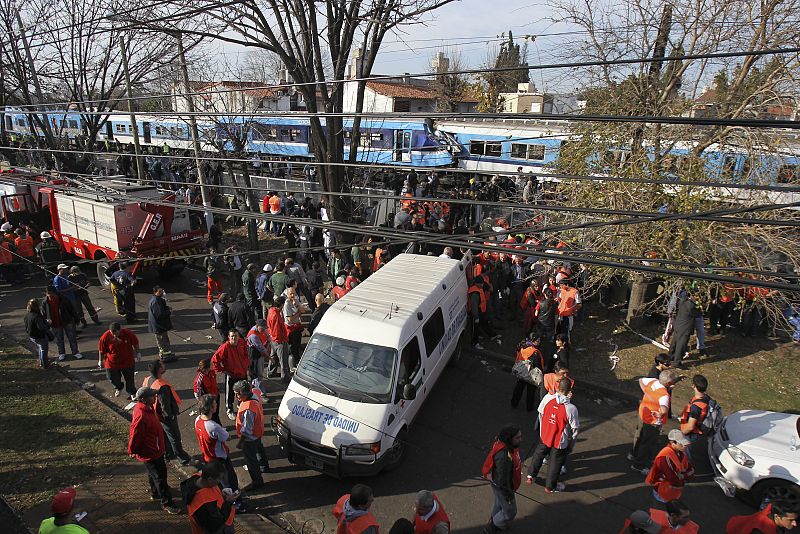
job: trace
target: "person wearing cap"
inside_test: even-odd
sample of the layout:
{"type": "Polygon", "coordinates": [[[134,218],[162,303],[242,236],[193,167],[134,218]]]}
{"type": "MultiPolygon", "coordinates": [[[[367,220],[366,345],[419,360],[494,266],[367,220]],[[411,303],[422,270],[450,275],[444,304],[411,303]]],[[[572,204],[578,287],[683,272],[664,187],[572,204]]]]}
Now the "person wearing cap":
{"type": "Polygon", "coordinates": [[[250,363],[248,368],[253,370],[255,376],[260,379],[263,378],[264,362],[269,359],[271,348],[266,320],[259,318],[256,322],[255,326],[248,332],[246,338],[250,363]]]}
{"type": "Polygon", "coordinates": [[[171,309],[168,305],[164,297],[164,289],[157,285],[152,288],[152,296],[148,304],[148,331],[154,334],[159,352],[159,357],[162,362],[171,362],[177,360],[171,348],[171,344],[168,333],[173,327],[171,319],[171,309]]]}
{"type": "Polygon", "coordinates": [[[332,293],[334,298],[334,302],[342,298],[348,291],[344,288],[346,280],[344,276],[338,276],[335,280],[335,285],[332,289],[332,293]]]}
{"type": "Polygon", "coordinates": [[[658,379],[645,378],[639,379],[639,386],[643,393],[643,397],[638,409],[639,421],[631,449],[626,458],[633,463],[632,469],[646,475],[648,466],[652,463],[655,453],[655,449],[664,424],[670,413],[671,391],[675,384],[685,378],[673,369],[667,369],[661,372],[658,379]]]}
{"type": "Polygon", "coordinates": [[[274,267],[269,262],[263,266],[261,271],[255,281],[255,287],[256,295],[258,299],[260,308],[260,313],[259,317],[266,317],[273,298],[272,292],[268,285],[268,283],[274,271],[274,267]]]}
{"type": "Polygon", "coordinates": [[[117,322],[112,322],[100,338],[98,345],[98,367],[105,368],[107,378],[112,384],[114,388],[114,396],[118,397],[123,388],[123,377],[125,382],[125,389],[133,401],[137,390],[134,383],[134,374],[135,362],[141,360],[141,354],[139,350],[139,341],[137,337],[131,330],[124,328],[117,322]]]}
{"type": "Polygon", "coordinates": [[[35,251],[43,268],[46,270],[45,277],[49,276],[48,272],[55,266],[61,262],[62,258],[61,246],[59,244],[48,231],[44,231],[40,233],[41,242],[35,247],[35,251]]]}
{"type": "Polygon", "coordinates": [[[154,408],[157,394],[156,390],[143,386],[137,390],[135,397],[136,401],[133,412],[129,435],[128,454],[144,464],[147,470],[151,499],[160,500],[162,508],[170,514],[180,514],[180,509],[174,504],[168,482],[167,466],[165,460],[166,449],[164,431],[154,408]]]}
{"type": "Polygon", "coordinates": [[[69,271],[68,280],[72,283],[75,290],[76,302],[77,310],[80,316],[80,321],[85,328],[86,322],[83,311],[84,307],[95,325],[101,324],[96,310],[92,302],[87,289],[90,284],[87,276],[81,270],[79,266],[76,265],[71,267],[69,271]]]}
{"type": "Polygon", "coordinates": [[[223,534],[230,534],[234,532],[234,519],[236,510],[234,503],[238,496],[234,491],[225,491],[222,482],[225,473],[222,465],[216,461],[209,461],[202,469],[181,483],[181,492],[184,503],[187,507],[187,512],[192,534],[218,533],[223,534]]]}
{"type": "Polygon", "coordinates": [[[663,528],[652,519],[649,513],[643,510],[635,510],[626,520],[620,533],[621,534],[660,534],[662,529],[663,528]]]}
{"type": "Polygon", "coordinates": [[[4,222],[0,227],[0,231],[1,231],[5,234],[13,234],[13,225],[9,222],[4,222]]]}
{"type": "Polygon", "coordinates": [[[242,339],[237,330],[231,329],[228,333],[228,339],[216,350],[211,359],[213,369],[218,373],[225,373],[225,391],[226,411],[227,415],[230,420],[235,420],[234,403],[234,394],[233,385],[238,381],[246,378],[246,371],[249,363],[248,358],[247,343],[242,339]]]}
{"type": "Polygon", "coordinates": [[[649,511],[654,522],[662,527],[661,532],[665,534],[698,534],[700,525],[690,520],[690,510],[682,501],[675,499],[666,503],[666,511],[651,508],[649,511]]]}
{"type": "Polygon", "coordinates": [[[241,277],[240,282],[247,306],[248,305],[255,320],[261,318],[262,311],[260,302],[256,290],[256,281],[258,274],[258,266],[254,263],[248,263],[241,277]]]}
{"type": "Polygon", "coordinates": [[[72,354],[75,359],[82,359],[83,357],[78,348],[76,333],[76,324],[79,318],[74,306],[71,305],[68,300],[60,296],[53,285],[48,285],[46,292],[46,296],[42,302],[41,308],[43,316],[51,328],[54,335],[58,350],[58,361],[65,361],[66,355],[64,338],[66,337],[69,343],[72,354]]]}
{"type": "Polygon", "coordinates": [[[673,429],[668,434],[668,443],[656,456],[652,466],[647,473],[645,482],[653,487],[653,497],[658,501],[663,503],[680,498],[686,481],[694,476],[694,468],[685,451],[685,446],[692,444],[679,429],[673,429]]]}
{"type": "Polygon", "coordinates": [[[290,382],[290,376],[288,356],[288,352],[289,331],[284,318],[283,310],[286,299],[283,295],[275,296],[273,305],[269,310],[267,318],[268,331],[272,344],[274,359],[270,361],[267,371],[268,376],[272,376],[275,371],[280,370],[281,380],[285,383],[290,382]]]}
{"type": "Polygon", "coordinates": [[[74,502],[76,495],[76,491],[72,486],[59,491],[53,498],[51,502],[51,510],[53,516],[42,521],[39,528],[39,534],[87,534],[90,532],[78,524],[72,512],[74,507],[74,502]]]}
{"type": "Polygon", "coordinates": [[[269,468],[266,452],[261,439],[264,433],[263,410],[261,403],[254,396],[250,384],[244,380],[240,380],[233,386],[239,405],[236,417],[236,431],[242,442],[242,447],[246,465],[252,481],[250,485],[246,486],[244,490],[251,490],[261,488],[264,484],[262,472],[267,472],[269,468]]]}

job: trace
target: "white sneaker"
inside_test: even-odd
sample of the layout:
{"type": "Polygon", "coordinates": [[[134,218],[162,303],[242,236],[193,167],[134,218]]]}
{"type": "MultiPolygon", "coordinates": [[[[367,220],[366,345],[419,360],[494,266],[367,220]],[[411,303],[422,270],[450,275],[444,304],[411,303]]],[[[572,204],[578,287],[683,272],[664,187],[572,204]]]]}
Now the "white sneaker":
{"type": "Polygon", "coordinates": [[[74,359],[79,360],[83,359],[83,355],[81,353],[77,353],[73,355],[74,359]]]}
{"type": "Polygon", "coordinates": [[[545,457],[543,460],[542,464],[544,465],[548,464],[549,458],[545,457]]]}
{"type": "Polygon", "coordinates": [[[64,354],[59,354],[58,357],[58,361],[60,362],[65,360],[66,359],[66,355],[64,354]]]}
{"type": "Polygon", "coordinates": [[[115,389],[114,392],[114,397],[119,397],[121,390],[117,389],[115,389]]]}
{"type": "Polygon", "coordinates": [[[236,415],[233,412],[229,411],[227,412],[227,416],[230,420],[234,421],[236,419],[236,415]]]}

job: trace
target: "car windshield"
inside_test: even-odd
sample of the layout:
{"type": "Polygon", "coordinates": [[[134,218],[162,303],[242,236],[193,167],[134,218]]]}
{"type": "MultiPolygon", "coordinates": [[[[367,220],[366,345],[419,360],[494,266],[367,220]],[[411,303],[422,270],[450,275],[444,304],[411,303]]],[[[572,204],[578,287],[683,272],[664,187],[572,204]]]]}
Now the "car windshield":
{"type": "Polygon", "coordinates": [[[343,397],[366,402],[381,403],[389,402],[397,356],[397,351],[392,348],[336,338],[331,336],[315,333],[307,345],[296,373],[296,377],[303,379],[310,384],[324,387],[330,393],[343,397]]]}

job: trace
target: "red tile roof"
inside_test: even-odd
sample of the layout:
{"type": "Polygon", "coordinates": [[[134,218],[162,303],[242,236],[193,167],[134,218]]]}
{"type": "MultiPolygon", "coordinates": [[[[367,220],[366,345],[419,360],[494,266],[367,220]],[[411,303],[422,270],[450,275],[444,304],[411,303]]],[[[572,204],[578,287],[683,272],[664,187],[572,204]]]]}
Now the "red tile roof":
{"type": "Polygon", "coordinates": [[[435,93],[423,87],[419,87],[407,84],[400,84],[375,81],[368,81],[366,85],[374,92],[385,96],[398,98],[421,99],[436,99],[435,93]]]}

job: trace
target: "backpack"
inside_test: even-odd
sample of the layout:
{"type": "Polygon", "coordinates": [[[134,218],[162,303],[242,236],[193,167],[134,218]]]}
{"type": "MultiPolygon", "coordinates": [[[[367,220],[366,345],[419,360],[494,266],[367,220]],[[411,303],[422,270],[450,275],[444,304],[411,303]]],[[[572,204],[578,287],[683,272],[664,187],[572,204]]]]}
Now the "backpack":
{"type": "Polygon", "coordinates": [[[720,430],[724,418],[721,406],[713,399],[709,399],[707,413],[701,424],[701,430],[704,435],[710,436],[715,434],[720,430]]]}

